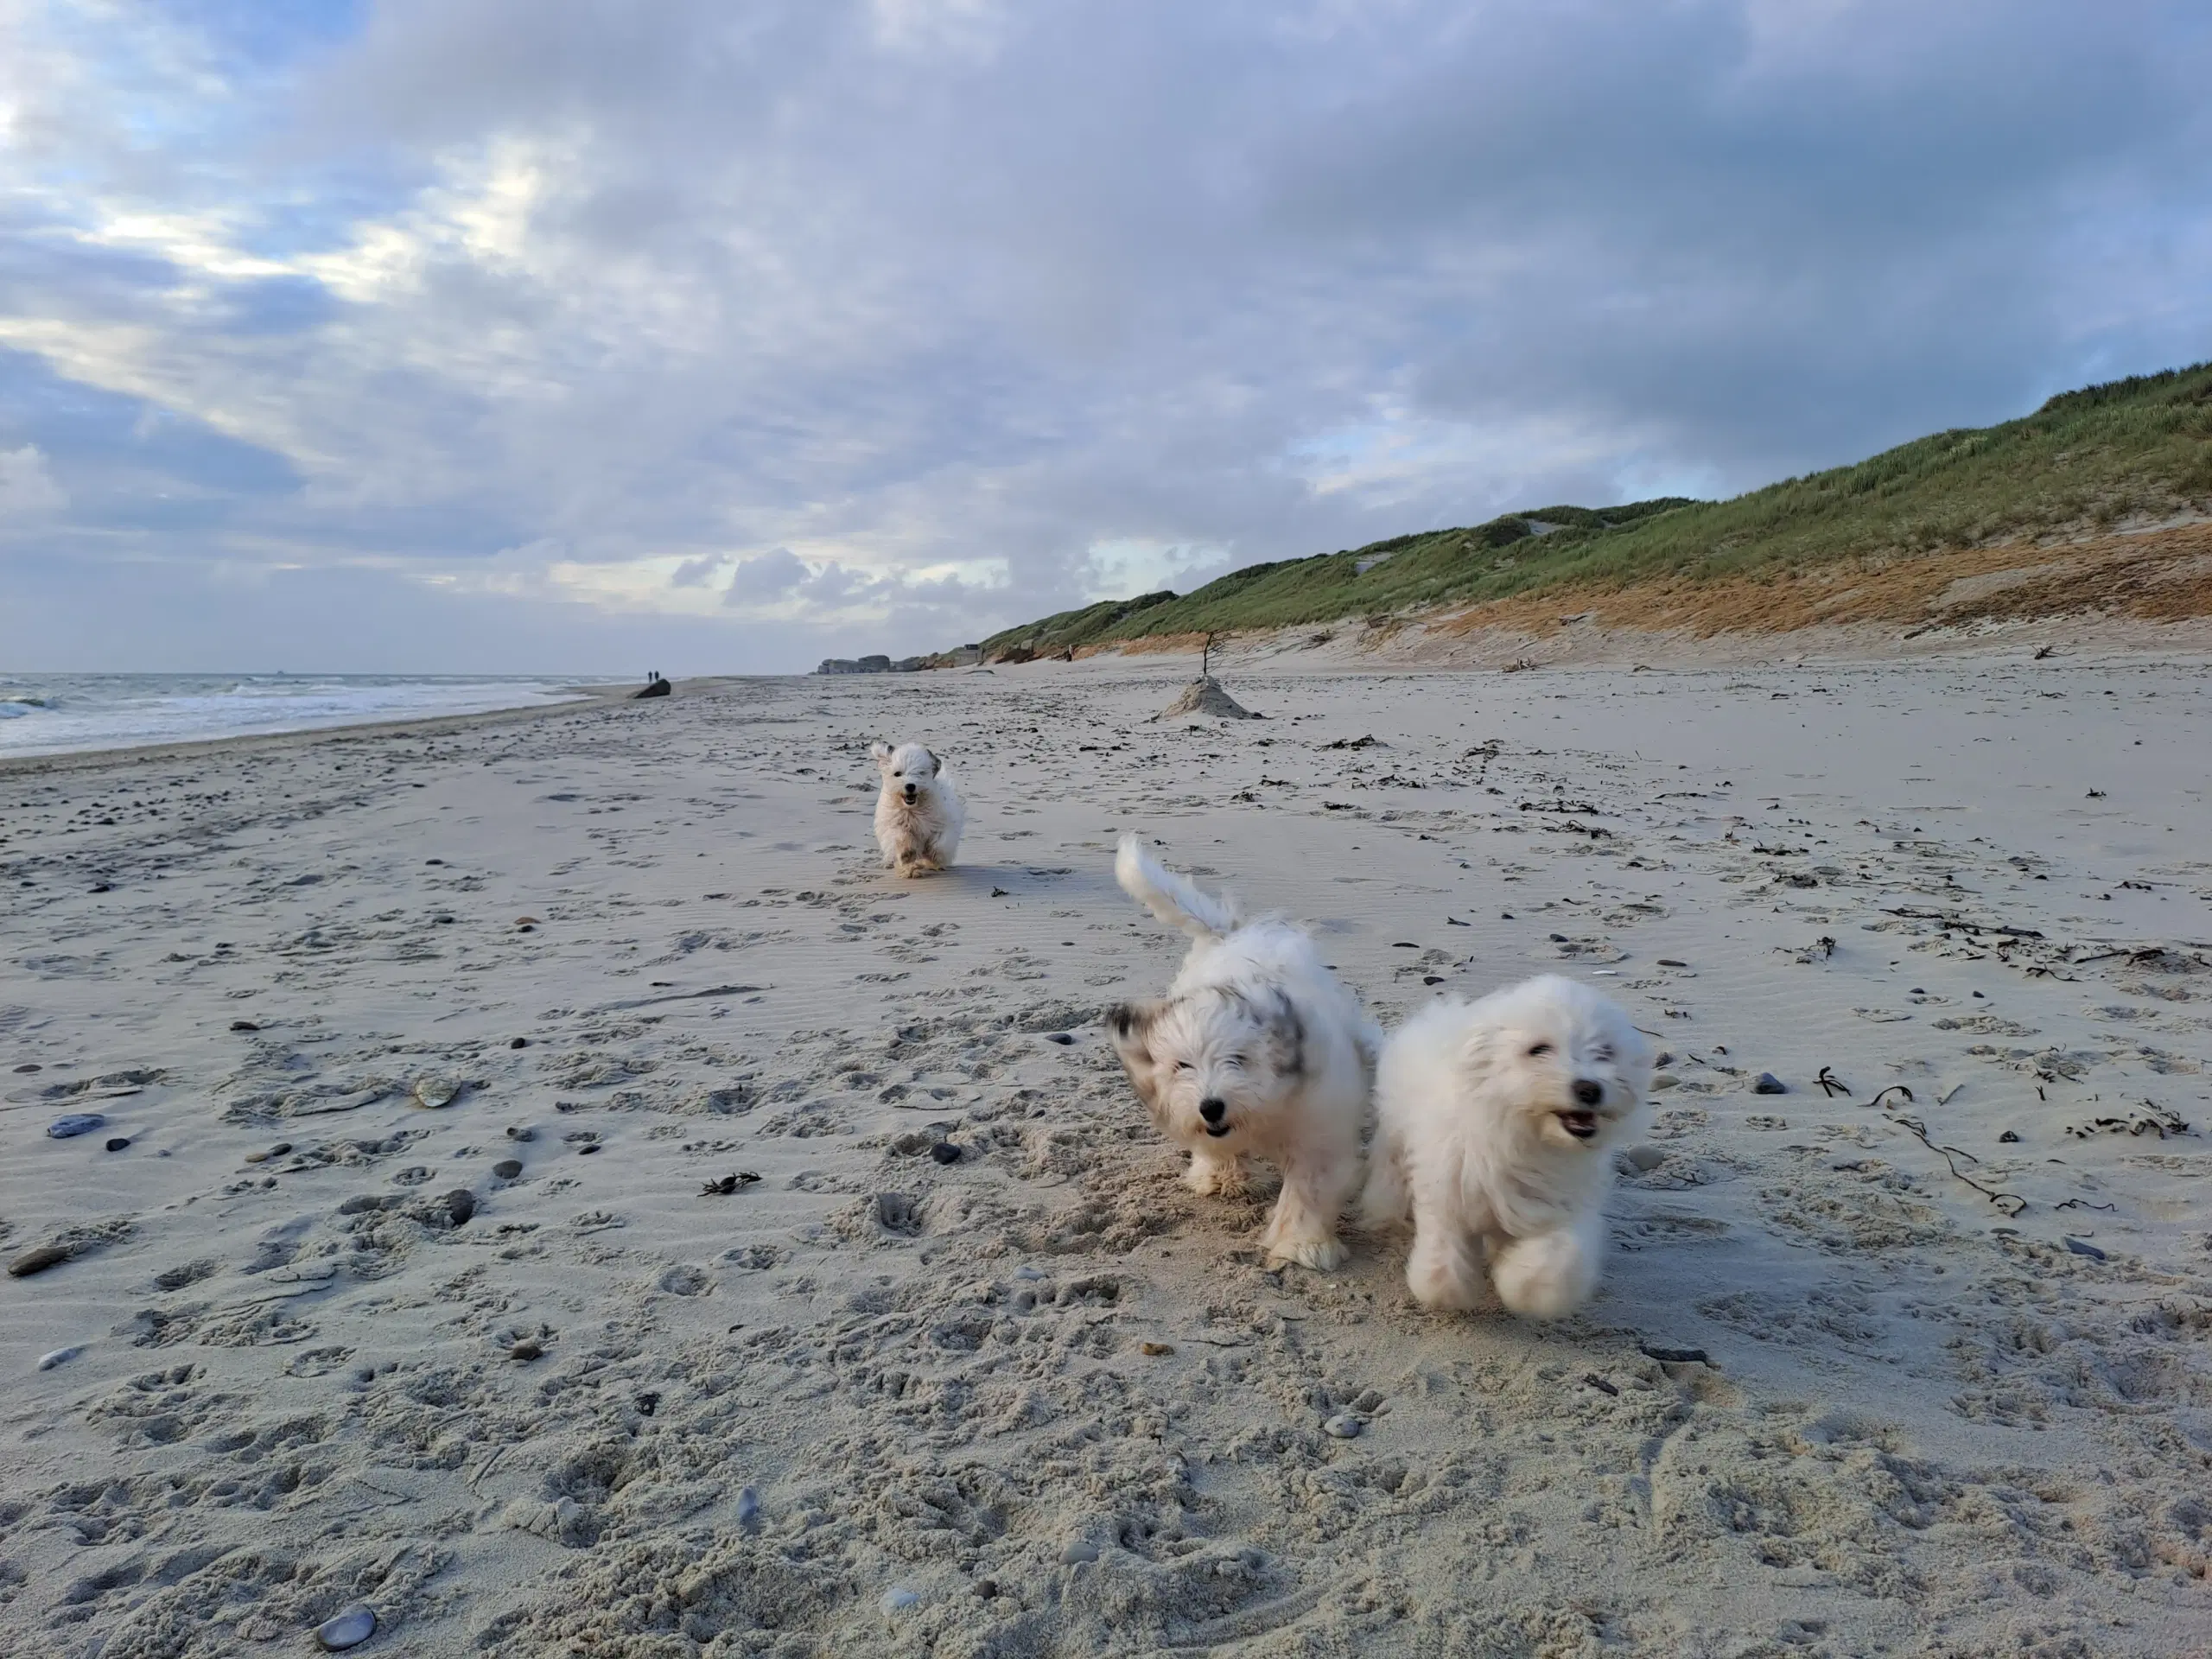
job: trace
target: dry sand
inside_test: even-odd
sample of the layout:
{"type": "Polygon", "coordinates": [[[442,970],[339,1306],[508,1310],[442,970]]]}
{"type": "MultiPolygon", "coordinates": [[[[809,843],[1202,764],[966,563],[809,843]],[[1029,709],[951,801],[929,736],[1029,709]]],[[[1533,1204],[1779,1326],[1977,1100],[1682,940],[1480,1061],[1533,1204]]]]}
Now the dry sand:
{"type": "Polygon", "coordinates": [[[724,683],[647,704],[0,770],[0,1255],[60,1243],[71,1259],[0,1286],[0,1651],[121,1659],[308,1651],[315,1622],[365,1599],[378,1656],[1007,1655],[2176,1655],[2212,1648],[2212,1147],[2203,1065],[2212,1002],[2212,678],[2202,658],[2031,661],[2024,652],[1932,662],[1649,672],[1379,673],[1291,656],[1221,671],[1260,721],[1148,725],[1190,670],[1156,658],[905,678],[724,683]],[[1165,982],[1179,947],[1113,887],[1113,837],[1135,826],[1179,862],[1306,918],[1386,1023],[1430,994],[1562,967],[1618,992],[1667,1048],[1654,1132],[1611,1204],[1615,1255],[1599,1300],[1559,1327],[1415,1313],[1382,1244],[1335,1275],[1263,1272],[1252,1245],[1262,1211],[1187,1194],[1095,1028],[1104,1003],[1165,982]],[[939,746],[971,804],[963,868],[905,884],[875,867],[866,742],[881,735],[939,746]],[[48,1139],[66,1111],[105,1113],[101,1132],[48,1139]]]}

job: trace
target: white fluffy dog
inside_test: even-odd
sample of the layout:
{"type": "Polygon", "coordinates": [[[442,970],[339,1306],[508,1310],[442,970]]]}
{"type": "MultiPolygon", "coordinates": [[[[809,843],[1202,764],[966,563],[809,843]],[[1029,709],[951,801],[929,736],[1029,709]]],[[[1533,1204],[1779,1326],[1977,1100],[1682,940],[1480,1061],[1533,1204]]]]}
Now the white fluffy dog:
{"type": "Polygon", "coordinates": [[[1191,1153],[1186,1182],[1200,1194],[1232,1193],[1243,1189],[1247,1154],[1268,1160],[1281,1171],[1281,1189],[1262,1241],[1269,1258],[1327,1271],[1342,1264],[1348,1253],[1336,1235],[1338,1218],[1358,1179],[1360,1136],[1379,1033],[1348,991],[1332,976],[1303,930],[1276,917],[1245,921],[1233,901],[1209,896],[1153,858],[1135,835],[1121,842],[1116,869],[1120,886],[1160,919],[1192,935],[1194,941],[1166,997],[1118,1006],[1107,1016],[1112,1039],[1134,1086],[1163,1133],[1191,1153]]]}
{"type": "Polygon", "coordinates": [[[880,786],[874,817],[874,834],[887,867],[906,877],[948,868],[953,864],[964,821],[964,807],[935,753],[918,744],[890,745],[877,741],[869,750],[880,774],[880,786]]]}
{"type": "Polygon", "coordinates": [[[1482,1301],[1484,1258],[1499,1300],[1515,1313],[1554,1319],[1577,1309],[1595,1289],[1606,1236],[1601,1206],[1612,1184],[1616,1149],[1640,1127],[1651,1073],[1651,1051],[1623,1008],[1583,984],[1548,974],[1470,1002],[1442,1000],[1420,1011],[1389,1036],[1379,1061],[1376,1089],[1377,1122],[1360,1219],[1375,1229],[1411,1220],[1415,1231],[1406,1276],[1414,1298],[1431,1308],[1469,1309],[1482,1301]]]}

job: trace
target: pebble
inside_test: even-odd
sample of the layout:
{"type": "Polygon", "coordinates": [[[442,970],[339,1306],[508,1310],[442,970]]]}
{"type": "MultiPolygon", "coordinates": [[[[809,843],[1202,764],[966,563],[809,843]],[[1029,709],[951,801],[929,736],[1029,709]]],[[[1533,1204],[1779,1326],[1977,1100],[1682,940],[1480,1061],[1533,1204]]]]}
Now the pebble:
{"type": "Polygon", "coordinates": [[[47,1132],[50,1138],[63,1139],[74,1137],[97,1129],[104,1126],[106,1121],[102,1114],[92,1113],[66,1115],[50,1125],[47,1132]]]}
{"type": "Polygon", "coordinates": [[[1710,1363],[1707,1351],[1701,1348],[1662,1346],[1646,1344],[1640,1345],[1641,1351],[1647,1357],[1663,1363],[1710,1363]]]}
{"type": "Polygon", "coordinates": [[[1787,1086],[1770,1072],[1761,1072],[1755,1081],[1752,1092],[1762,1095],[1781,1095],[1789,1092],[1787,1086]]]}
{"type": "Polygon", "coordinates": [[[420,1106],[432,1109],[440,1109],[450,1103],[460,1094],[460,1086],[448,1079],[425,1079],[416,1082],[412,1091],[414,1098],[420,1106]]]}
{"type": "Polygon", "coordinates": [[[454,1224],[459,1225],[467,1223],[476,1212],[477,1200],[470,1190],[463,1188],[451,1191],[444,1196],[443,1203],[454,1224]]]}
{"type": "Polygon", "coordinates": [[[1072,1046],[1077,1040],[1072,1034],[1064,1032],[1055,1032],[1046,1034],[1046,1040],[1062,1046],[1072,1046]]]}
{"type": "Polygon", "coordinates": [[[1176,1351],[1173,1344],[1161,1342],[1147,1340],[1140,1344],[1140,1352],[1147,1357],[1162,1357],[1173,1355],[1176,1351]]]}
{"type": "Polygon", "coordinates": [[[760,1526],[761,1516],[761,1498],[757,1488],[748,1485],[741,1490],[736,1501],[735,1510],[737,1523],[741,1529],[750,1531],[760,1526]]]}
{"type": "Polygon", "coordinates": [[[232,1033],[255,1033],[261,1029],[257,1023],[245,1020],[237,1020],[231,1022],[229,1028],[232,1033]]]}
{"type": "Polygon", "coordinates": [[[385,1202],[382,1197],[376,1195],[358,1195],[342,1201],[337,1210],[340,1216],[348,1216],[381,1210],[385,1202]]]}
{"type": "Polygon", "coordinates": [[[514,1051],[528,1047],[528,1039],[521,1037],[517,1037],[510,1040],[508,1046],[514,1051]]]}
{"type": "Polygon", "coordinates": [[[579,1145],[576,1149],[578,1155],[588,1155],[595,1154],[602,1150],[600,1143],[594,1141],[579,1145]]]}
{"type": "Polygon", "coordinates": [[[358,1604],[341,1611],[316,1628],[314,1634],[317,1642],[325,1651],[339,1651],[353,1648],[366,1641],[377,1631],[378,1621],[374,1611],[365,1605],[358,1604]]]}
{"type": "Polygon", "coordinates": [[[1339,1414],[1327,1419],[1323,1425],[1325,1431],[1332,1437],[1345,1440],[1356,1439],[1363,1431],[1364,1425],[1358,1417],[1348,1414],[1339,1414]]]}
{"type": "Polygon", "coordinates": [[[43,1071],[42,1064],[35,1063],[22,1063],[14,1068],[15,1072],[18,1074],[35,1073],[43,1071]]]}
{"type": "Polygon", "coordinates": [[[521,1142],[528,1142],[535,1139],[535,1131],[533,1128],[511,1126],[506,1128],[505,1134],[508,1138],[521,1142]]]}
{"type": "Polygon", "coordinates": [[[948,1141],[940,1141],[931,1147],[930,1154],[938,1164],[947,1166],[957,1163],[963,1156],[963,1148],[957,1144],[948,1141]]]}
{"type": "Polygon", "coordinates": [[[118,1136],[109,1138],[105,1144],[105,1149],[109,1152],[118,1152],[127,1148],[132,1144],[129,1137],[118,1136]]]}
{"type": "Polygon", "coordinates": [[[1067,1544],[1060,1552],[1058,1559],[1061,1564],[1071,1566],[1097,1561],[1100,1553],[1099,1546],[1096,1542],[1087,1540],[1078,1540],[1067,1544]]]}
{"type": "Polygon", "coordinates": [[[244,1161],[251,1164],[257,1164],[290,1153],[293,1149],[291,1143],[279,1142],[264,1150],[246,1154],[244,1161]]]}
{"type": "Polygon", "coordinates": [[[36,1369],[41,1372],[54,1369],[69,1361],[83,1351],[81,1344],[58,1348],[43,1355],[37,1361],[36,1369]]]}
{"type": "Polygon", "coordinates": [[[2014,1130],[2007,1129],[2001,1133],[1998,1138],[2000,1143],[2010,1144],[2019,1143],[2020,1136],[2014,1130]]]}
{"type": "Polygon", "coordinates": [[[908,1611],[918,1605],[922,1599],[918,1592],[904,1587],[894,1587],[887,1591],[880,1599],[880,1605],[886,1616],[893,1615],[908,1611]]]}
{"type": "Polygon", "coordinates": [[[70,1260],[73,1253],[69,1247],[54,1244],[37,1248],[22,1255],[11,1262],[8,1270],[10,1276],[21,1278],[30,1276],[70,1260]]]}
{"type": "Polygon", "coordinates": [[[1629,1149],[1624,1155],[1625,1161],[1639,1172],[1648,1172],[1657,1167],[1665,1160],[1666,1154],[1660,1148],[1647,1145],[1642,1145],[1629,1149]]]}
{"type": "Polygon", "coordinates": [[[523,1174],[524,1166],[519,1160],[505,1159],[493,1165],[493,1173],[495,1177],[504,1179],[513,1179],[523,1174]]]}
{"type": "Polygon", "coordinates": [[[2064,1246],[2069,1252],[2095,1260],[2101,1261],[2107,1259],[2107,1252],[2100,1248],[2067,1235],[2063,1239],[2064,1246]]]}
{"type": "Polygon", "coordinates": [[[543,1351],[541,1344],[534,1338],[524,1338],[514,1344],[509,1351],[510,1358],[525,1363],[533,1361],[542,1357],[543,1351]]]}

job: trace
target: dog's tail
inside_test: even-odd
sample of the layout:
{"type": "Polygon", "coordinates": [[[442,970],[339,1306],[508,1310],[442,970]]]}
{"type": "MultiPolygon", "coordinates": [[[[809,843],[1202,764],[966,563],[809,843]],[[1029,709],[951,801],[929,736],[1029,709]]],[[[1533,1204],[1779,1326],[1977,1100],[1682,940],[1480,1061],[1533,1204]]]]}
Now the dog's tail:
{"type": "Polygon", "coordinates": [[[1115,869],[1120,887],[1160,919],[1198,938],[1221,938],[1241,925],[1242,912],[1232,899],[1205,894],[1185,877],[1167,869],[1147,851],[1140,836],[1132,832],[1122,837],[1115,869]]]}

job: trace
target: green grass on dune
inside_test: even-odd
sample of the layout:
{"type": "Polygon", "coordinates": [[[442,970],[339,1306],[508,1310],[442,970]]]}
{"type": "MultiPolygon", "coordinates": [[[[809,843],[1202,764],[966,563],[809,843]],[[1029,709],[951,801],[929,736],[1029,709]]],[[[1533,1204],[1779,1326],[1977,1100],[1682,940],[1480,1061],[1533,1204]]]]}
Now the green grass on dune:
{"type": "Polygon", "coordinates": [[[1158,594],[1099,603],[1007,630],[983,642],[986,657],[1018,645],[1041,652],[1158,634],[1294,626],[1468,603],[1573,583],[1620,587],[1659,578],[1709,579],[1789,569],[1853,556],[1916,554],[2114,524],[2131,517],[2212,511],[2212,363],[2097,385],[2055,397],[2030,416],[1989,428],[1939,432],[1850,466],[1782,481],[1725,502],[1694,502],[1675,498],[1595,510],[1560,505],[1504,515],[1483,524],[1402,536],[1355,550],[1243,568],[1187,594],[1158,594]]]}

